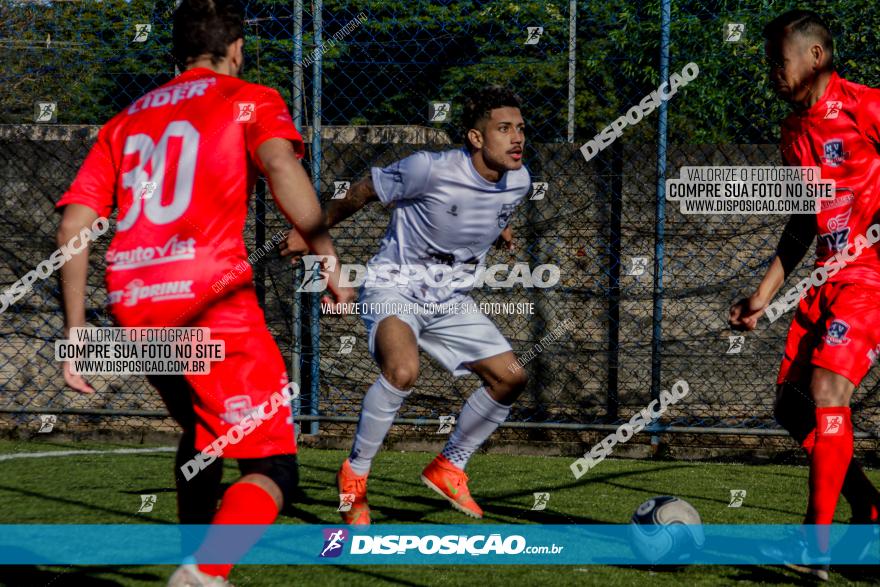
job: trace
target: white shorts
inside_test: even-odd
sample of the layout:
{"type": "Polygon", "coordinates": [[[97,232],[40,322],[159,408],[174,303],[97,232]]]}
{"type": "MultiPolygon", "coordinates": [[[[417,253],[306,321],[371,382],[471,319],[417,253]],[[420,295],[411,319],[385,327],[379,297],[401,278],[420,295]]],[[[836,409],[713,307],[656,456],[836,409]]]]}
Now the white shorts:
{"type": "Polygon", "coordinates": [[[437,304],[414,302],[393,288],[363,287],[360,292],[361,316],[366,326],[370,353],[375,357],[375,338],[378,325],[384,318],[395,316],[409,326],[415,334],[419,346],[456,377],[471,373],[463,365],[491,357],[513,349],[491,320],[479,310],[478,306],[470,296],[457,297],[454,301],[437,304]]]}

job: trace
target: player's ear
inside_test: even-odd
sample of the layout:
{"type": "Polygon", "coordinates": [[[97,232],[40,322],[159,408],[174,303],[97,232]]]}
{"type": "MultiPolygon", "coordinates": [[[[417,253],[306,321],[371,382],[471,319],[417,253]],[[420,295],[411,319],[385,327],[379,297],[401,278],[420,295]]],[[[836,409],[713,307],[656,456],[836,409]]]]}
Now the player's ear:
{"type": "Polygon", "coordinates": [[[813,65],[814,69],[820,69],[823,67],[824,59],[824,50],[821,45],[817,44],[813,44],[810,48],[811,58],[813,61],[813,65]]]}
{"type": "Polygon", "coordinates": [[[244,59],[243,52],[243,47],[244,39],[240,38],[231,43],[227,52],[227,58],[229,62],[232,75],[237,76],[241,71],[244,59]]]}
{"type": "Polygon", "coordinates": [[[467,133],[467,137],[471,144],[475,149],[479,149],[483,147],[483,136],[481,132],[477,129],[471,128],[467,133]]]}

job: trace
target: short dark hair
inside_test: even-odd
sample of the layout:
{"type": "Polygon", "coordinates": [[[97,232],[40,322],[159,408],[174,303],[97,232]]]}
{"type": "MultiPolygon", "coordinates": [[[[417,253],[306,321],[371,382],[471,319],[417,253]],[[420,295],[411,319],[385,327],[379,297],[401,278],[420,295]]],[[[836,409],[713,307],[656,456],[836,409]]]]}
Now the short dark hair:
{"type": "Polygon", "coordinates": [[[173,14],[172,55],[179,67],[184,68],[193,60],[204,55],[209,55],[214,66],[226,56],[228,45],[244,37],[243,16],[236,0],[183,0],[173,14]]]}
{"type": "Polygon", "coordinates": [[[790,33],[798,33],[818,40],[829,55],[833,58],[833,38],[830,29],[825,21],[818,13],[809,10],[795,9],[778,16],[764,26],[763,37],[767,40],[778,40],[790,33]]]}
{"type": "Polygon", "coordinates": [[[489,118],[493,109],[505,107],[521,108],[521,99],[509,89],[499,85],[493,85],[465,94],[461,124],[462,138],[464,145],[470,149],[472,146],[467,136],[469,130],[477,127],[478,123],[489,118]]]}

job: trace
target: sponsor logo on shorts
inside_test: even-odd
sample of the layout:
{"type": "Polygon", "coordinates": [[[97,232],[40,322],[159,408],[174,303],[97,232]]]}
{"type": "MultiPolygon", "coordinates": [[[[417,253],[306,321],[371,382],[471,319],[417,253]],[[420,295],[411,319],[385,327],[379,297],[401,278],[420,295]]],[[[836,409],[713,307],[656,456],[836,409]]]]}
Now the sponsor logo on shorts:
{"type": "MultiPolygon", "coordinates": [[[[268,399],[252,409],[248,407],[252,405],[249,396],[245,402],[242,396],[235,396],[227,399],[225,403],[226,412],[220,416],[226,421],[240,417],[237,422],[232,425],[226,433],[219,436],[191,459],[182,465],[180,469],[186,480],[190,480],[216,460],[223,456],[223,452],[226,447],[237,445],[264,423],[273,420],[281,409],[287,414],[291,414],[291,401],[295,401],[299,396],[299,386],[295,383],[291,382],[279,391],[272,394],[268,399]]],[[[292,423],[292,419],[288,418],[285,422],[292,423]]]]}
{"type": "Polygon", "coordinates": [[[834,319],[828,327],[827,332],[824,338],[826,344],[833,346],[840,346],[849,344],[850,340],[846,335],[850,328],[849,324],[844,321],[839,319],[834,319]]]}
{"type": "Polygon", "coordinates": [[[839,435],[843,433],[843,415],[824,415],[823,418],[822,435],[839,435]]]}
{"type": "Polygon", "coordinates": [[[248,396],[241,395],[231,397],[225,400],[224,404],[225,412],[220,415],[223,420],[230,424],[236,424],[240,422],[247,416],[253,415],[256,411],[252,404],[252,399],[248,396]]]}
{"type": "Polygon", "coordinates": [[[343,546],[349,535],[348,530],[341,528],[335,529],[324,529],[324,542],[323,547],[319,555],[322,558],[334,558],[340,556],[343,551],[343,546]]]}

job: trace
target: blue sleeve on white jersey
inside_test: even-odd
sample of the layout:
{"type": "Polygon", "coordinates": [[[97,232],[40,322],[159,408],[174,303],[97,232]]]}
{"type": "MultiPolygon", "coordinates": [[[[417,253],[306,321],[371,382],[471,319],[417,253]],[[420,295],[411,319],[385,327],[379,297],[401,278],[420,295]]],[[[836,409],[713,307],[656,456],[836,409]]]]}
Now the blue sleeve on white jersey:
{"type": "Polygon", "coordinates": [[[431,158],[427,152],[420,151],[394,163],[385,168],[373,167],[371,173],[374,188],[381,202],[386,205],[401,200],[409,199],[419,196],[427,185],[431,169],[431,158]]]}

